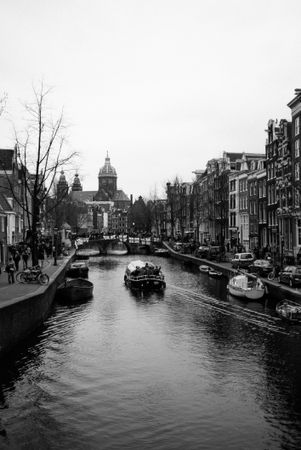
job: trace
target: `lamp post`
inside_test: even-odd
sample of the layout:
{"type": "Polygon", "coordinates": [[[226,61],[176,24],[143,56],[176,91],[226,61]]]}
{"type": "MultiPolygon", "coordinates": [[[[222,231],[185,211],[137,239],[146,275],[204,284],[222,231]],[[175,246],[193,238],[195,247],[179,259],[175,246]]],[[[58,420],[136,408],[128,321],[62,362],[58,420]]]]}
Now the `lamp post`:
{"type": "Polygon", "coordinates": [[[284,261],[284,237],[282,234],[281,239],[281,269],[283,269],[284,261]]]}
{"type": "Polygon", "coordinates": [[[53,236],[54,240],[53,245],[54,243],[53,248],[54,265],[55,266],[57,266],[57,236],[58,228],[54,227],[56,228],[53,228],[53,232],[54,234],[53,236]]]}

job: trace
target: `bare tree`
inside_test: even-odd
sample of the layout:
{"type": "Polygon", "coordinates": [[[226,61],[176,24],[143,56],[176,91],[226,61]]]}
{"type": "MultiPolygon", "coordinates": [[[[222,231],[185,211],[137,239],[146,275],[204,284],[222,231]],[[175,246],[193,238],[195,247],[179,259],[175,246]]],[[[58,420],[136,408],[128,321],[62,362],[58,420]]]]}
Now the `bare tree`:
{"type": "Polygon", "coordinates": [[[63,112],[60,112],[54,119],[51,115],[50,111],[47,107],[47,102],[51,89],[46,87],[42,81],[37,89],[33,87],[33,102],[24,104],[26,115],[26,125],[24,131],[20,133],[15,131],[16,147],[17,151],[16,158],[23,190],[22,196],[16,195],[14,187],[14,181],[7,177],[10,191],[16,204],[22,209],[25,215],[31,241],[33,264],[37,264],[37,243],[38,231],[42,215],[47,216],[63,200],[55,195],[54,184],[58,171],[63,167],[69,164],[76,154],[76,152],[65,154],[64,149],[65,137],[63,134],[65,127],[63,121],[63,112]]]}
{"type": "Polygon", "coordinates": [[[0,98],[0,117],[4,111],[6,104],[7,99],[7,95],[5,92],[0,98]]]}

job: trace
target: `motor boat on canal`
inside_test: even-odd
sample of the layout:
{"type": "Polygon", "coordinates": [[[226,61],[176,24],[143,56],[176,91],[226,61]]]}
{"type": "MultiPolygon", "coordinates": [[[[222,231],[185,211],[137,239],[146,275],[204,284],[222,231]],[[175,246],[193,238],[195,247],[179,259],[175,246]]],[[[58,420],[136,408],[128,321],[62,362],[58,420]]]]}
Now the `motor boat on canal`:
{"type": "Polygon", "coordinates": [[[294,323],[301,323],[301,304],[295,302],[287,299],[280,301],[276,306],[276,311],[279,316],[283,319],[289,322],[294,323]]]}
{"type": "Polygon", "coordinates": [[[83,260],[79,261],[76,261],[70,264],[70,267],[67,269],[66,276],[72,278],[79,278],[79,277],[83,278],[88,277],[88,273],[89,269],[87,262],[83,260]]]}
{"type": "Polygon", "coordinates": [[[205,264],[199,266],[199,268],[200,272],[205,273],[209,274],[208,273],[210,269],[211,268],[207,265],[203,265],[205,264]]]}
{"type": "Polygon", "coordinates": [[[252,300],[258,300],[262,298],[265,294],[265,287],[260,278],[251,278],[246,274],[241,273],[232,277],[229,281],[227,288],[228,292],[232,295],[237,297],[244,298],[252,300]]]}
{"type": "Polygon", "coordinates": [[[167,249],[163,248],[155,248],[153,254],[155,255],[153,256],[165,257],[169,257],[169,251],[167,249]]]}
{"type": "Polygon", "coordinates": [[[93,293],[93,289],[94,287],[93,283],[85,279],[81,278],[74,279],[66,279],[62,284],[57,287],[56,296],[58,300],[66,302],[75,302],[87,300],[92,297],[93,293]]]}
{"type": "Polygon", "coordinates": [[[150,262],[145,262],[140,260],[136,260],[129,263],[126,269],[124,277],[124,281],[126,286],[132,289],[143,290],[163,290],[166,286],[165,278],[161,270],[161,266],[157,266],[150,262]]]}

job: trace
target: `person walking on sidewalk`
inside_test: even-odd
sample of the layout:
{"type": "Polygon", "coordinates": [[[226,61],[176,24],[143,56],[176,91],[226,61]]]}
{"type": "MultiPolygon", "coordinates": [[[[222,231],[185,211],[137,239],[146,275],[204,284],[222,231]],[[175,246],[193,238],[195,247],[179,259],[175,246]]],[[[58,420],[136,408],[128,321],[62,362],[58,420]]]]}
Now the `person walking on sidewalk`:
{"type": "Polygon", "coordinates": [[[15,278],[14,276],[16,269],[16,267],[14,261],[12,257],[10,257],[7,265],[6,266],[6,271],[8,274],[8,282],[9,284],[13,284],[15,282],[15,278]]]}
{"type": "Polygon", "coordinates": [[[38,247],[38,258],[40,267],[43,268],[44,263],[45,249],[45,248],[43,243],[40,243],[38,247]]]}
{"type": "Polygon", "coordinates": [[[16,250],[15,255],[14,253],[13,259],[15,263],[16,271],[19,271],[19,262],[21,258],[20,254],[18,250],[16,250]]]}
{"type": "Polygon", "coordinates": [[[23,252],[22,252],[23,268],[23,269],[27,269],[28,265],[28,261],[29,253],[28,248],[24,248],[23,252]]]}

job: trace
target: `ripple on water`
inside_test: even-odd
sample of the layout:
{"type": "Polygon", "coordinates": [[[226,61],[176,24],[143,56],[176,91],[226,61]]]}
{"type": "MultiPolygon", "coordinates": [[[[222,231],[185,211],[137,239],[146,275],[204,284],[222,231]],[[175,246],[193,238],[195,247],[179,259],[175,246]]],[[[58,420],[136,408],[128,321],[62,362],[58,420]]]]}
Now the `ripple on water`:
{"type": "Polygon", "coordinates": [[[123,278],[124,270],[130,258],[94,258],[90,266],[89,277],[94,282],[94,295],[90,302],[74,306],[57,305],[43,328],[21,349],[10,359],[1,375],[2,421],[7,431],[7,438],[12,448],[64,448],[139,449],[237,449],[297,448],[300,436],[300,409],[301,399],[299,384],[301,370],[298,331],[285,326],[262,304],[248,304],[225,296],[225,281],[213,280],[197,271],[170,259],[154,259],[155,263],[161,265],[166,275],[167,287],[163,294],[136,295],[124,287],[123,278]]]}

